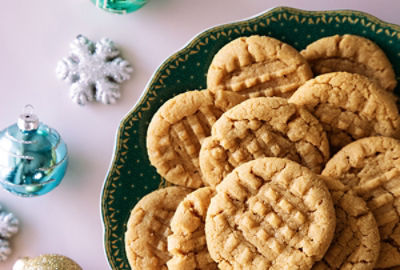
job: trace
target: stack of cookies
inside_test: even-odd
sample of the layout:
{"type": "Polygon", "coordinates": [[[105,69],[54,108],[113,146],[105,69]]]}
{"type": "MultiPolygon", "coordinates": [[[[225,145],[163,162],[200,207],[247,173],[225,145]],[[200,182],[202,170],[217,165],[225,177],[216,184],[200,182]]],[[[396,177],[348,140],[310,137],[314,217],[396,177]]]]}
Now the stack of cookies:
{"type": "Polygon", "coordinates": [[[383,51],[367,38],[351,35],[325,37],[316,41],[300,52],[289,45],[271,37],[255,35],[236,39],[222,47],[211,62],[207,76],[207,90],[185,92],[165,102],[154,115],[148,129],[147,144],[149,160],[163,178],[173,185],[153,192],[142,198],[131,212],[125,236],[126,253],[132,269],[348,269],[392,268],[400,265],[400,140],[400,118],[393,93],[397,83],[392,66],[383,51]]]}

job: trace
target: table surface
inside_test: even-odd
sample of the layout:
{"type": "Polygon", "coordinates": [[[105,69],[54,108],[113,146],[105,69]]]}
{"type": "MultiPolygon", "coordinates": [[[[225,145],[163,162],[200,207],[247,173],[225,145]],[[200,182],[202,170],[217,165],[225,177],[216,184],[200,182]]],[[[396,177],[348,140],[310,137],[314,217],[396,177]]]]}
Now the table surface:
{"type": "Polygon", "coordinates": [[[317,1],[205,0],[200,1],[188,0],[150,0],[142,9],[127,15],[110,14],[94,7],[90,0],[48,0],[36,1],[14,0],[5,2],[0,12],[0,130],[14,123],[26,104],[32,104],[41,121],[58,130],[68,146],[70,161],[66,176],[58,187],[47,195],[34,198],[20,198],[0,189],[0,203],[20,219],[20,231],[11,241],[13,252],[7,261],[0,263],[0,269],[11,269],[15,261],[21,256],[35,256],[46,253],[59,253],[70,257],[79,263],[83,269],[109,269],[103,246],[103,228],[100,211],[101,191],[112,157],[117,129],[121,120],[137,101],[151,76],[163,60],[184,46],[190,39],[203,30],[216,25],[244,19],[276,6],[287,6],[309,10],[353,9],[367,12],[385,21],[400,25],[400,0],[357,0],[317,1]],[[121,98],[115,105],[92,104],[77,106],[69,97],[69,86],[55,77],[55,67],[57,62],[69,53],[69,44],[80,33],[94,40],[107,37],[113,40],[122,51],[123,56],[132,64],[134,71],[131,79],[122,85],[121,98]]]}

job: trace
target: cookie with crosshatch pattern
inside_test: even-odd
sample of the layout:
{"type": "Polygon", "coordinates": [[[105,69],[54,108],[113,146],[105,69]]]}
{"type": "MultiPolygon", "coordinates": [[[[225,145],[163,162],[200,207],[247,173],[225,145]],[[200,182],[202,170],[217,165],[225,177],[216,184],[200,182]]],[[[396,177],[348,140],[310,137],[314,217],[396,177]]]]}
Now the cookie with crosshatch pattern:
{"type": "Polygon", "coordinates": [[[361,138],[378,135],[391,137],[400,138],[400,118],[393,94],[386,91],[373,81],[362,75],[354,73],[342,72],[333,72],[320,75],[308,81],[297,90],[289,99],[290,102],[303,106],[315,116],[321,123],[327,133],[331,148],[331,152],[335,153],[347,144],[361,138]]]}
{"type": "Polygon", "coordinates": [[[322,175],[338,179],[346,186],[351,188],[356,194],[364,199],[374,215],[379,229],[381,241],[381,252],[376,267],[379,268],[386,268],[396,266],[400,266],[400,165],[400,141],[392,138],[379,136],[364,138],[347,145],[328,161],[322,175]]]}
{"type": "Polygon", "coordinates": [[[217,269],[217,265],[210,256],[207,248],[204,228],[207,210],[211,199],[215,193],[214,189],[210,187],[204,187],[199,189],[198,189],[186,196],[184,200],[180,203],[171,221],[171,227],[172,233],[168,238],[168,249],[172,256],[172,259],[167,262],[168,270],[210,270],[217,269]]]}
{"type": "Polygon", "coordinates": [[[207,244],[211,257],[217,262],[220,269],[269,269],[273,270],[282,269],[310,269],[315,261],[320,260],[325,253],[332,239],[335,228],[335,213],[330,193],[320,177],[307,168],[287,159],[275,158],[262,158],[245,163],[238,167],[227,176],[216,188],[217,194],[212,198],[207,214],[205,227],[207,244]]]}
{"type": "Polygon", "coordinates": [[[346,34],[344,35],[337,35],[321,38],[310,44],[306,48],[300,52],[309,63],[315,75],[337,71],[344,71],[352,73],[357,73],[365,76],[373,80],[383,88],[389,91],[393,91],[397,84],[395,72],[388,58],[379,46],[367,38],[355,35],[346,34]]]}
{"type": "Polygon", "coordinates": [[[127,225],[127,229],[125,233],[125,250],[130,266],[134,270],[150,270],[157,269],[164,270],[168,269],[166,263],[172,258],[167,248],[167,238],[171,233],[170,221],[176,210],[179,204],[191,190],[183,187],[168,187],[166,188],[157,190],[143,197],[135,206],[131,212],[127,225]]]}
{"type": "Polygon", "coordinates": [[[214,93],[208,90],[190,91],[178,95],[164,103],[154,115],[149,125],[147,133],[147,147],[150,163],[156,168],[158,173],[168,181],[174,184],[193,188],[197,188],[204,185],[199,163],[199,153],[201,144],[204,139],[210,135],[211,127],[215,122],[225,111],[244,100],[244,97],[229,91],[218,91],[214,93]]]}
{"type": "Polygon", "coordinates": [[[215,55],[209,67],[207,75],[207,87],[211,90],[229,90],[248,97],[273,96],[288,97],[301,85],[313,76],[310,66],[297,50],[288,44],[274,38],[266,36],[253,35],[248,37],[240,37],[230,42],[221,48],[215,55]]]}
{"type": "Polygon", "coordinates": [[[350,270],[354,269],[363,270],[372,270],[376,263],[379,255],[380,247],[380,242],[379,231],[374,216],[363,199],[355,195],[351,189],[345,187],[339,180],[328,177],[323,177],[324,182],[327,186],[332,196],[336,214],[336,227],[334,237],[329,247],[322,260],[317,262],[313,265],[312,270],[329,270],[333,269],[344,270],[350,270]]]}
{"type": "Polygon", "coordinates": [[[260,97],[246,100],[226,112],[217,120],[212,129],[210,137],[204,140],[200,152],[200,167],[202,171],[204,181],[214,187],[229,173],[236,167],[248,161],[263,157],[279,157],[291,159],[309,168],[318,174],[329,157],[329,145],[326,134],[317,119],[302,107],[288,103],[286,99],[277,97],[260,97]]]}

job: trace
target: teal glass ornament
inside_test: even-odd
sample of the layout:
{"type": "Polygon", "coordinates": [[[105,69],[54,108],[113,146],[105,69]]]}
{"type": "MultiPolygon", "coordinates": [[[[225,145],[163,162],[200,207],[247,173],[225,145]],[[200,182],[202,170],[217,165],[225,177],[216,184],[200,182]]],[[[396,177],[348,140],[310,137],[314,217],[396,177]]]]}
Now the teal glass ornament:
{"type": "Polygon", "coordinates": [[[120,14],[124,14],[132,12],[140,8],[145,4],[146,4],[147,0],[91,0],[96,6],[102,9],[112,13],[120,14]]]}
{"type": "Polygon", "coordinates": [[[37,116],[33,112],[33,106],[27,105],[24,112],[18,119],[17,123],[10,126],[0,132],[0,185],[11,193],[25,197],[31,197],[45,194],[52,190],[60,183],[66,172],[68,161],[67,147],[57,131],[40,122],[37,116]]]}

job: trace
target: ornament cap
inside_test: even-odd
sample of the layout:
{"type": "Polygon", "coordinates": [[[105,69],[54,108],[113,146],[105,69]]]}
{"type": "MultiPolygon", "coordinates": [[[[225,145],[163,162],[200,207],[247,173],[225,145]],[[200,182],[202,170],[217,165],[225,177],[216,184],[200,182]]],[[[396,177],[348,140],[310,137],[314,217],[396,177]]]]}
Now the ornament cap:
{"type": "Polygon", "coordinates": [[[39,126],[39,120],[37,116],[33,113],[34,109],[35,108],[31,105],[29,104],[24,107],[24,111],[23,114],[20,115],[17,122],[18,128],[22,130],[23,131],[30,131],[37,130],[39,126]]]}

